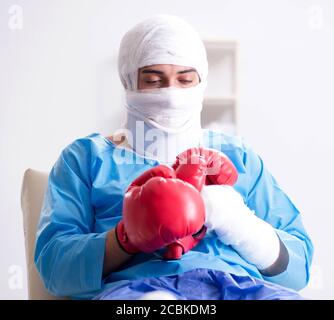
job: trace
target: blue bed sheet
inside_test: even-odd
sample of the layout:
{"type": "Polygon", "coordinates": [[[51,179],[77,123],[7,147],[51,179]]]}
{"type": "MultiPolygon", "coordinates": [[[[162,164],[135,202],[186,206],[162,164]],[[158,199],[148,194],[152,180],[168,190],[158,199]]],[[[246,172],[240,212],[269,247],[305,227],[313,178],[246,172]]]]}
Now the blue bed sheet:
{"type": "Polygon", "coordinates": [[[140,298],[143,294],[157,290],[163,290],[173,294],[178,300],[301,300],[303,299],[298,292],[264,280],[247,276],[239,276],[225,272],[208,269],[196,269],[178,275],[164,276],[153,278],[147,278],[132,280],[126,280],[120,281],[120,284],[106,290],[94,298],[100,300],[135,300],[140,298]]]}

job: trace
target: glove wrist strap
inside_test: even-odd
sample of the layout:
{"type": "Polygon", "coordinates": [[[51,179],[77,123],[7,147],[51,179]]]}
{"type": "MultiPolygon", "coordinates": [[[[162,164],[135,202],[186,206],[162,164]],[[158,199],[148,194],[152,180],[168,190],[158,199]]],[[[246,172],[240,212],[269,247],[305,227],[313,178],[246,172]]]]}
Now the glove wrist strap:
{"type": "Polygon", "coordinates": [[[116,239],[120,248],[126,253],[131,255],[139,252],[139,251],[136,247],[131,244],[124,229],[124,224],[122,220],[116,225],[115,232],[116,239]]]}

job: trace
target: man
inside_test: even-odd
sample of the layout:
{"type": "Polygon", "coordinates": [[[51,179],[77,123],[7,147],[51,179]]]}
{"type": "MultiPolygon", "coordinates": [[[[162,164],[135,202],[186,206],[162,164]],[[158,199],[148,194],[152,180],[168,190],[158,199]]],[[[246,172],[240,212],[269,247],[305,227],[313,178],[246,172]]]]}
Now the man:
{"type": "Polygon", "coordinates": [[[200,116],[208,69],[205,48],[197,33],[183,20],[173,16],[159,15],[140,22],[126,34],[121,43],[119,55],[119,73],[126,92],[127,123],[122,130],[107,138],[97,133],[77,140],[65,148],[51,171],[36,241],[35,262],[47,289],[55,295],[88,298],[112,299],[121,298],[140,298],[145,292],[162,289],[181,299],[279,299],[300,297],[295,291],[304,287],[308,283],[313,246],[303,226],[299,212],[265,167],[260,157],[236,137],[201,129],[200,116]],[[138,202],[138,190],[149,181],[154,201],[138,202]],[[188,209],[167,211],[170,203],[181,203],[181,207],[194,203],[191,219],[188,209]],[[206,170],[222,162],[213,180],[206,170]],[[186,157],[184,179],[179,179],[180,161],[186,157]],[[189,158],[198,160],[196,168],[187,166],[189,158]],[[169,249],[176,244],[182,247],[181,253],[169,249]],[[195,178],[201,180],[200,186],[187,182],[195,178]],[[180,189],[165,187],[170,183],[176,183],[180,189]],[[232,178],[231,183],[222,183],[227,176],[232,178]],[[169,228],[164,235],[158,232],[161,228],[169,228]],[[158,184],[152,187],[152,176],[158,184]],[[182,226],[174,228],[174,221],[182,226]],[[185,202],[182,197],[190,196],[185,202]],[[171,218],[166,224],[166,216],[171,218]]]}

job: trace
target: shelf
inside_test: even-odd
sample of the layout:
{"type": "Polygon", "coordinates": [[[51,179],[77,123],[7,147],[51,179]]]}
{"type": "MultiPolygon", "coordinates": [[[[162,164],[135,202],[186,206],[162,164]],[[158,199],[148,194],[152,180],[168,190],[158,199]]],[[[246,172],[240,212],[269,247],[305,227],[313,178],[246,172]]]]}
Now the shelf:
{"type": "Polygon", "coordinates": [[[203,101],[204,106],[208,106],[231,105],[236,103],[236,97],[234,96],[224,96],[220,97],[216,96],[206,96],[204,99],[204,103],[203,101]]]}
{"type": "Polygon", "coordinates": [[[231,40],[224,40],[220,38],[208,38],[203,41],[207,51],[236,51],[237,44],[235,41],[231,40]]]}
{"type": "Polygon", "coordinates": [[[235,96],[237,88],[236,83],[236,52],[237,46],[235,42],[231,41],[203,40],[206,47],[209,66],[208,83],[206,94],[208,96],[235,96]]]}
{"type": "Polygon", "coordinates": [[[237,42],[232,40],[224,40],[220,38],[206,38],[203,41],[206,48],[209,66],[208,83],[203,103],[202,122],[203,127],[215,130],[222,130],[231,134],[237,134],[237,107],[238,103],[237,94],[237,51],[238,49],[237,42]]]}

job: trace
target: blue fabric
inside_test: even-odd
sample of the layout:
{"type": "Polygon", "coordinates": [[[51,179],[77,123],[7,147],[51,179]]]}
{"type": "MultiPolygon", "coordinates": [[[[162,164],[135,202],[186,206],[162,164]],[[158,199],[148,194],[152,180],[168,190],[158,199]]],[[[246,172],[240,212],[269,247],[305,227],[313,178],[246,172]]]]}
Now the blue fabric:
{"type": "Polygon", "coordinates": [[[177,300],[302,300],[303,298],[295,291],[264,280],[259,279],[248,276],[239,276],[219,271],[207,269],[195,269],[179,275],[165,276],[154,278],[147,278],[130,281],[124,281],[114,288],[106,290],[94,298],[97,300],[138,300],[146,293],[157,290],[171,293],[177,300]]]}
{"type": "Polygon", "coordinates": [[[167,261],[161,260],[159,251],[152,254],[137,254],[117,271],[102,279],[102,274],[106,233],[113,228],[121,218],[124,192],[129,184],[144,171],[159,164],[158,162],[143,158],[128,150],[120,150],[109,140],[97,133],[75,141],[65,148],[51,170],[37,234],[35,256],[35,263],[47,289],[54,295],[69,296],[79,299],[90,299],[107,289],[117,287],[121,281],[182,274],[188,271],[200,268],[215,270],[240,276],[248,276],[265,280],[298,290],[307,284],[309,277],[309,269],[312,258],[313,248],[311,241],[303,226],[300,213],[266,168],[261,158],[239,138],[205,130],[203,132],[205,145],[223,152],[228,156],[237,168],[239,175],[235,188],[243,197],[246,204],[260,217],[272,225],[287,248],[290,258],[287,270],[275,277],[263,277],[257,268],[243,259],[232,247],[226,245],[218,239],[214,231],[208,233],[200,243],[179,260],[167,261]]]}

